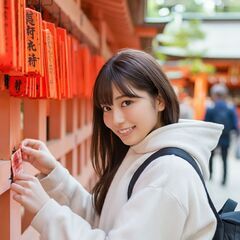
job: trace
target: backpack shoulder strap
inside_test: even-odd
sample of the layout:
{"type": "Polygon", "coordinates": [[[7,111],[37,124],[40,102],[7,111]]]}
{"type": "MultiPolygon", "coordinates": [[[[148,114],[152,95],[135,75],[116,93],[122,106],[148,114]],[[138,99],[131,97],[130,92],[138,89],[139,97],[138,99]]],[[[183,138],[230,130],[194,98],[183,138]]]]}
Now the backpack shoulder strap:
{"type": "Polygon", "coordinates": [[[228,199],[223,206],[219,212],[219,214],[222,214],[234,211],[237,206],[237,202],[233,201],[235,200],[229,199],[228,199]]]}
{"type": "Polygon", "coordinates": [[[134,186],[139,177],[144,170],[151,162],[160,157],[166,155],[175,155],[188,162],[195,170],[198,174],[202,182],[207,195],[208,201],[211,208],[214,214],[217,219],[218,224],[221,224],[221,220],[213,204],[206,187],[202,174],[196,162],[189,153],[188,153],[182,149],[175,147],[167,147],[161,149],[154,153],[141,164],[137,170],[136,170],[131,179],[128,188],[128,199],[131,197],[134,186]]]}

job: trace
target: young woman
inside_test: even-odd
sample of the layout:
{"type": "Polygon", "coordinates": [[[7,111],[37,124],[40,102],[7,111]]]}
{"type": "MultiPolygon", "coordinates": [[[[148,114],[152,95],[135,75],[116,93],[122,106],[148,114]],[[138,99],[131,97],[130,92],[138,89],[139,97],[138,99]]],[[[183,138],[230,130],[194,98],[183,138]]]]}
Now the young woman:
{"type": "Polygon", "coordinates": [[[129,49],[121,51],[111,58],[102,68],[96,80],[93,95],[93,120],[92,153],[93,165],[99,177],[91,195],[55,160],[43,142],[26,138],[22,143],[22,149],[24,160],[29,162],[41,172],[38,178],[23,173],[18,175],[11,187],[15,192],[14,199],[35,215],[31,224],[40,234],[42,239],[61,240],[65,239],[98,240],[155,240],[212,239],[216,226],[216,219],[209,205],[203,185],[199,177],[190,164],[174,155],[168,155],[160,157],[151,163],[140,176],[135,185],[130,199],[126,198],[130,180],[136,169],[152,154],[163,147],[178,147],[185,150],[193,156],[205,177],[208,178],[208,162],[211,151],[216,146],[223,127],[217,124],[191,120],[179,120],[179,107],[176,96],[171,85],[154,58],[143,52],[129,49]]]}

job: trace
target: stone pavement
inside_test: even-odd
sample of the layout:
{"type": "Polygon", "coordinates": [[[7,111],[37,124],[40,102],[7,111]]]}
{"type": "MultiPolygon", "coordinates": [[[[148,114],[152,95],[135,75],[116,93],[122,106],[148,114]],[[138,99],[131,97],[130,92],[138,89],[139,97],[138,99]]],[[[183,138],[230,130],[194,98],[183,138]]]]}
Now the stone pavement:
{"type": "Polygon", "coordinates": [[[217,210],[219,210],[223,205],[228,198],[231,198],[239,203],[238,207],[237,208],[239,211],[240,207],[240,159],[236,159],[235,155],[236,147],[236,137],[232,135],[232,145],[230,146],[230,150],[228,160],[228,171],[227,182],[225,186],[221,186],[222,170],[222,161],[219,155],[220,154],[215,154],[213,161],[213,178],[211,181],[207,181],[207,185],[209,192],[210,195],[217,210]]]}

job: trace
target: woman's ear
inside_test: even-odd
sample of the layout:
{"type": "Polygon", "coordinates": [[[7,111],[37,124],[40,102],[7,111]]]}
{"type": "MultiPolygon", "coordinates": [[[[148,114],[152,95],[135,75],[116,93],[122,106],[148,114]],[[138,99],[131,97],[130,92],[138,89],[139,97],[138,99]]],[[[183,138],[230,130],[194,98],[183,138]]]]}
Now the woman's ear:
{"type": "Polygon", "coordinates": [[[160,112],[164,110],[165,108],[165,102],[161,96],[157,96],[156,103],[157,110],[160,112]]]}

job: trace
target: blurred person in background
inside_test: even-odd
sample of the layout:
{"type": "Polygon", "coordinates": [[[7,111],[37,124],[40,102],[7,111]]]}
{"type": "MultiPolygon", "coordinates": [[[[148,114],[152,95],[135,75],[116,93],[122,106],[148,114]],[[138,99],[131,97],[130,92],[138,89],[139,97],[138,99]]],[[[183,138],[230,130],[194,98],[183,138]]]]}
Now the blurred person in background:
{"type": "Polygon", "coordinates": [[[184,90],[180,89],[175,86],[173,86],[175,92],[178,98],[179,105],[180,109],[180,118],[183,119],[193,119],[194,115],[194,112],[192,102],[192,98],[189,93],[188,93],[184,90]]]}
{"type": "Polygon", "coordinates": [[[189,95],[185,94],[183,94],[185,95],[180,98],[179,97],[180,111],[180,118],[187,119],[193,119],[194,115],[194,113],[192,105],[192,99],[189,95]]]}
{"type": "Polygon", "coordinates": [[[238,131],[237,116],[235,106],[231,103],[227,102],[228,90],[226,86],[222,84],[216,84],[211,87],[210,92],[211,97],[213,101],[213,104],[209,105],[206,110],[205,121],[217,123],[224,125],[224,129],[220,138],[218,144],[215,150],[213,150],[210,159],[209,163],[210,171],[210,179],[212,178],[213,168],[213,159],[216,149],[220,148],[221,152],[221,156],[223,163],[223,168],[222,185],[226,185],[227,175],[227,164],[228,152],[230,144],[230,135],[232,131],[238,131]]]}

